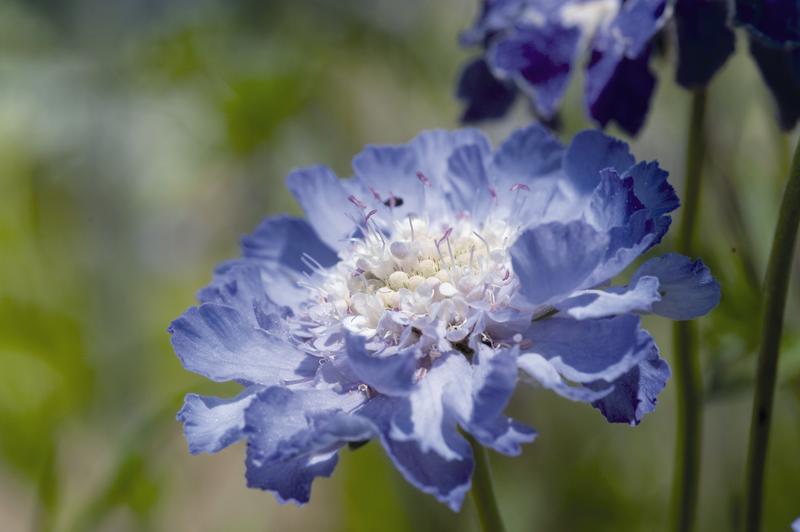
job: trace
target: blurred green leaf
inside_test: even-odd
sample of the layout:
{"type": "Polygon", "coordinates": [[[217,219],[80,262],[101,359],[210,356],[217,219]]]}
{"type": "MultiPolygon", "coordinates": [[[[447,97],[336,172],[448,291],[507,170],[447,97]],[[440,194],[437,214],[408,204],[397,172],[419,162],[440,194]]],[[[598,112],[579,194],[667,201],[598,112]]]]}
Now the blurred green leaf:
{"type": "Polygon", "coordinates": [[[160,483],[151,470],[146,454],[141,450],[130,449],[122,455],[114,467],[111,475],[98,491],[97,495],[83,508],[75,522],[68,530],[76,532],[94,530],[117,508],[123,506],[130,508],[141,521],[146,521],[149,514],[160,497],[160,483]]]}
{"type": "Polygon", "coordinates": [[[37,475],[43,458],[52,452],[50,446],[59,427],[71,414],[88,403],[92,393],[92,372],[85,359],[82,336],[79,324],[67,314],[6,297],[0,299],[0,363],[3,369],[0,373],[0,450],[6,460],[31,477],[37,475]]]}
{"type": "Polygon", "coordinates": [[[239,153],[251,153],[271,138],[276,129],[283,121],[297,113],[309,100],[309,81],[300,72],[270,76],[245,77],[230,83],[231,94],[224,100],[223,111],[227,126],[228,138],[232,148],[239,153]]]}
{"type": "Polygon", "coordinates": [[[379,442],[373,441],[353,451],[342,450],[342,454],[347,454],[346,465],[343,469],[346,525],[345,529],[349,532],[369,532],[379,529],[385,532],[400,532],[411,530],[411,528],[397,484],[397,476],[391,469],[392,467],[379,442]]]}

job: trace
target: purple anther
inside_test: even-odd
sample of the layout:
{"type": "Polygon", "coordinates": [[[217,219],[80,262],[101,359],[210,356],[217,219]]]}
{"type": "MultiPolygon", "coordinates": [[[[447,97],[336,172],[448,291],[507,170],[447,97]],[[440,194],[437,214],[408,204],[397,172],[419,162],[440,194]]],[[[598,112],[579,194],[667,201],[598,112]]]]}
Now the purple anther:
{"type": "Polygon", "coordinates": [[[352,204],[361,209],[365,209],[366,205],[353,195],[349,195],[351,196],[348,196],[348,199],[352,204]]]}
{"type": "Polygon", "coordinates": [[[452,232],[452,227],[448,227],[441,238],[437,241],[437,246],[439,246],[443,241],[447,240],[452,232]]]}

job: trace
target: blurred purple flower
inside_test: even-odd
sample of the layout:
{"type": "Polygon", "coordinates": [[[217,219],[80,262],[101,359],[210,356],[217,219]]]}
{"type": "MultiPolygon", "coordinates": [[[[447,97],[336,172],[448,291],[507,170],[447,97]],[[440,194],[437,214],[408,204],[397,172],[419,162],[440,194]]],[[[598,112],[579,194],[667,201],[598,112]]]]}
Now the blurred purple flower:
{"type": "MultiPolygon", "coordinates": [[[[677,0],[673,3],[660,0],[484,0],[477,21],[462,36],[462,44],[484,46],[488,68],[482,78],[484,84],[509,83],[531,97],[537,113],[549,120],[556,112],[577,62],[586,54],[586,101],[589,114],[601,127],[613,121],[630,134],[636,134],[644,122],[656,81],[648,65],[655,37],[673,14],[676,20],[678,43],[678,83],[689,88],[705,85],[734,50],[734,34],[728,26],[729,13],[726,0],[677,0]]],[[[458,96],[467,103],[463,119],[468,122],[502,116],[510,107],[510,102],[501,110],[490,102],[480,84],[468,78],[466,69],[459,83],[458,96]]]]}
{"type": "Polygon", "coordinates": [[[462,45],[482,47],[484,54],[471,60],[461,73],[456,96],[464,102],[463,121],[468,123],[501,117],[507,113],[519,91],[530,98],[536,115],[550,121],[557,112],[577,63],[585,58],[585,98],[588,115],[602,127],[613,121],[631,136],[637,134],[645,121],[656,82],[649,65],[652,50],[662,27],[674,19],[677,55],[676,82],[690,90],[705,86],[733,53],[735,44],[732,22],[746,26],[752,35],[751,52],[778,105],[781,127],[791,129],[800,117],[800,37],[800,0],[736,0],[735,13],[727,0],[492,0],[482,0],[480,12],[472,27],[462,34],[462,45]]]}
{"type": "Polygon", "coordinates": [[[786,130],[792,129],[800,119],[800,60],[800,0],[736,0],[736,20],[750,32],[750,52],[757,64],[762,76],[777,104],[780,126],[786,130]]]}
{"type": "Polygon", "coordinates": [[[800,0],[735,0],[736,8],[736,18],[738,23],[745,25],[752,34],[776,47],[793,46],[800,44],[800,0]]]}
{"type": "Polygon", "coordinates": [[[536,124],[514,133],[494,152],[479,130],[426,131],[403,146],[369,146],[352,161],[356,177],[342,181],[326,166],[303,168],[290,174],[286,183],[306,213],[306,218],[270,217],[242,241],[242,258],[220,265],[211,284],[199,293],[200,306],[191,308],[169,326],[175,351],[186,368],[216,381],[238,381],[245,389],[233,400],[189,395],[179,415],[192,453],[215,452],[243,438],[247,439],[247,485],[274,492],[280,501],[308,502],[313,478],[332,474],[341,448],[377,438],[407,481],[457,510],[470,486],[473,463],[471,448],[460,431],[498,452],[516,456],[536,432],[503,414],[521,373],[527,379],[572,400],[590,402],[610,421],[637,424],[653,407],[671,372],[650,335],[640,327],[639,314],[652,313],[685,320],[707,313],[719,301],[719,286],[702,262],[671,254],[645,261],[627,285],[611,285],[609,281],[664,237],[679,201],[657,163],[636,162],[625,144],[594,130],[581,133],[566,148],[536,124]]]}

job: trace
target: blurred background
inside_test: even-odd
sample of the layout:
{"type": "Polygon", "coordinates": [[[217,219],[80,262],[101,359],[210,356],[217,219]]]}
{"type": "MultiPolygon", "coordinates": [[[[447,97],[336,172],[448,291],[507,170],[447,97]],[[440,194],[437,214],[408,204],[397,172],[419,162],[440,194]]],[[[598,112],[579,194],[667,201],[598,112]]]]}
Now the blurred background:
{"type": "MultiPolygon", "coordinates": [[[[0,529],[4,531],[278,531],[406,531],[477,530],[471,501],[457,515],[407,484],[374,442],[356,451],[344,451],[334,478],[318,480],[307,507],[279,506],[270,495],[245,488],[242,443],[213,456],[189,457],[175,414],[187,390],[223,395],[235,394],[234,387],[213,384],[183,370],[169,344],[166,325],[194,302],[194,293],[209,280],[214,264],[238,254],[238,238],[267,214],[299,211],[283,187],[284,176],[296,166],[325,162],[347,177],[350,159],[365,143],[401,143],[425,128],[457,128],[459,107],[453,96],[458,69],[471,53],[457,48],[457,33],[471,22],[477,0],[367,0],[172,0],[1,0],[0,5],[0,529]]],[[[709,154],[701,219],[702,254],[724,286],[722,306],[701,322],[706,403],[699,530],[733,530],[740,503],[758,320],[758,296],[791,147],[796,139],[776,130],[771,102],[740,37],[738,52],[710,87],[709,154]]],[[[500,506],[510,531],[649,531],[667,529],[673,460],[674,388],[668,385],[657,410],[637,428],[607,424],[595,410],[531,388],[518,391],[510,411],[539,430],[540,438],[515,460],[492,454],[500,506]]],[[[765,517],[767,530],[786,530],[800,509],[800,289],[793,284],[769,458],[765,517]]],[[[632,143],[638,158],[658,159],[681,189],[688,95],[673,85],[670,51],[655,63],[661,80],[643,136],[632,143]]],[[[564,140],[586,126],[579,80],[574,80],[562,120],[564,140]]],[[[531,118],[520,101],[512,118],[484,128],[495,142],[531,118]]],[[[671,329],[664,319],[647,321],[669,360],[671,329]]],[[[656,250],[670,250],[669,239],[656,250]]]]}

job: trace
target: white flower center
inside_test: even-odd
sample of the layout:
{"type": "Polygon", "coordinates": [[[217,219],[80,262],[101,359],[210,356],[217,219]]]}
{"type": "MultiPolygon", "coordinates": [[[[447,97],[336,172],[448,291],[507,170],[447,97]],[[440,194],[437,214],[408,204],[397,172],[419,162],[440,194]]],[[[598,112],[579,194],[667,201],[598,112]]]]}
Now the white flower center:
{"type": "Polygon", "coordinates": [[[580,28],[584,35],[593,35],[597,29],[605,27],[618,15],[623,3],[619,0],[594,0],[592,1],[567,3],[561,10],[561,19],[564,24],[569,27],[576,26],[580,28]]]}
{"type": "Polygon", "coordinates": [[[451,340],[458,341],[469,335],[470,319],[475,313],[509,303],[514,281],[507,248],[513,242],[514,230],[502,221],[487,221],[478,231],[469,219],[458,220],[453,226],[433,227],[423,220],[411,217],[394,223],[388,238],[371,223],[367,236],[353,241],[350,248],[340,254],[340,263],[323,273],[315,303],[308,308],[308,316],[321,328],[342,325],[349,331],[369,337],[377,335],[383,340],[400,342],[400,334],[411,325],[421,331],[427,326],[444,327],[451,340]]]}

